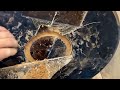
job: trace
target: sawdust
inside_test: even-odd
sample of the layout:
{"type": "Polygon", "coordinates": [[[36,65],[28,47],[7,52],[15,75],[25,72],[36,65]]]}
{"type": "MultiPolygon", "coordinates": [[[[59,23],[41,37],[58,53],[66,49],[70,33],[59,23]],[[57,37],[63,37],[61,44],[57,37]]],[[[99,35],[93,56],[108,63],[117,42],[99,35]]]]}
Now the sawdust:
{"type": "Polygon", "coordinates": [[[33,68],[28,72],[26,74],[23,78],[26,79],[49,79],[49,74],[47,69],[45,65],[43,64],[42,64],[38,66],[33,68]]]}

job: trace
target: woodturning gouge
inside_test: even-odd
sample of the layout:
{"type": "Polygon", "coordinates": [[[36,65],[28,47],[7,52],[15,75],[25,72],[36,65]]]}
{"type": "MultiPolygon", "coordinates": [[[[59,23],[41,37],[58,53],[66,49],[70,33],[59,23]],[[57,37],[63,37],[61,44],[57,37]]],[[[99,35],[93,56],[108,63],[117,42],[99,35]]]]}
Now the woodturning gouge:
{"type": "Polygon", "coordinates": [[[26,63],[21,64],[17,65],[4,68],[0,69],[0,78],[3,79],[48,79],[52,78],[53,75],[59,70],[66,65],[72,60],[72,56],[64,56],[66,57],[62,57],[51,59],[46,59],[42,61],[37,61],[26,63]]]}

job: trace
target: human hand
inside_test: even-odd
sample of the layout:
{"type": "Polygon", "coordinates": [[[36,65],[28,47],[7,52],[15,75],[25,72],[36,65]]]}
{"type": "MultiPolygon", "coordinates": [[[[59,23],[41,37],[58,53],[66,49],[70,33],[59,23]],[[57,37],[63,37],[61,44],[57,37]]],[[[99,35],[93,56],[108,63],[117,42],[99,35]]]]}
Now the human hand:
{"type": "Polygon", "coordinates": [[[0,27],[0,61],[11,56],[15,55],[17,52],[18,43],[16,39],[14,37],[7,29],[1,26],[0,27]]]}

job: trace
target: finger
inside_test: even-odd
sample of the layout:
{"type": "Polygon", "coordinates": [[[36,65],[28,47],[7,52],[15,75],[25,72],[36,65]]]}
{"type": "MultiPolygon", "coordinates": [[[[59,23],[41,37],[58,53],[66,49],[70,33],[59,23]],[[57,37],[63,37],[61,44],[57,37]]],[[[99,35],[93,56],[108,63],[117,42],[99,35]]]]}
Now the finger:
{"type": "Polygon", "coordinates": [[[0,51],[0,61],[11,56],[15,55],[17,53],[17,49],[13,48],[1,48],[0,51]]]}
{"type": "Polygon", "coordinates": [[[17,40],[16,40],[13,38],[7,38],[3,39],[0,39],[0,48],[5,48],[14,47],[12,48],[17,47],[18,47],[18,43],[17,40]]]}
{"type": "Polygon", "coordinates": [[[0,39],[7,38],[14,38],[14,36],[9,32],[0,32],[0,39]]]}
{"type": "Polygon", "coordinates": [[[4,32],[2,31],[6,32],[10,32],[4,27],[0,26],[0,32],[4,32]]]}

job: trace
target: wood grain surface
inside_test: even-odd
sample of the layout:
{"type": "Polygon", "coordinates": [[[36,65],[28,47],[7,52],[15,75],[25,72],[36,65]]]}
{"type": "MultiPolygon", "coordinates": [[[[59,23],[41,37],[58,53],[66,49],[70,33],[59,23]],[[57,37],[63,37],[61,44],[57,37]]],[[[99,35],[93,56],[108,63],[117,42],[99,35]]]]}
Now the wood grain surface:
{"type": "MultiPolygon", "coordinates": [[[[93,79],[120,79],[120,69],[119,71],[120,67],[120,41],[118,45],[118,46],[114,55],[112,59],[104,69],[99,73],[95,76],[94,75],[93,79]]],[[[117,17],[115,18],[118,18],[119,32],[120,30],[120,22],[119,24],[120,18],[120,11],[116,11],[117,17]]],[[[119,41],[120,39],[120,33],[119,35],[119,41]]]]}

